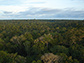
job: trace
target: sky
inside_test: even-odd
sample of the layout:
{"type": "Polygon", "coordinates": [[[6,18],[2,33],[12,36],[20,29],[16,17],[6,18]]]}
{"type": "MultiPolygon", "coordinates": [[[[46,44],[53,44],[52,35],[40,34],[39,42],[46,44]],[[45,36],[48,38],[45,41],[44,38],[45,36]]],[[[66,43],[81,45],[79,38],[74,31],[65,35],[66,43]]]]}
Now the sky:
{"type": "Polygon", "coordinates": [[[58,19],[56,18],[63,19],[61,18],[68,19],[84,19],[84,0],[0,0],[0,19],[58,19]]]}

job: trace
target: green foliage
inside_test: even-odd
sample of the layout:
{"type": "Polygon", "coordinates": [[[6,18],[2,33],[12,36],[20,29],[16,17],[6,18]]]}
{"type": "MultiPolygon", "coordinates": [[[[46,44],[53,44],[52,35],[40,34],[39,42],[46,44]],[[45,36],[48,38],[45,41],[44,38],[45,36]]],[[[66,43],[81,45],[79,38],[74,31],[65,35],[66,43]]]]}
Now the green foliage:
{"type": "Polygon", "coordinates": [[[41,42],[35,43],[32,48],[33,50],[34,55],[35,54],[39,54],[44,53],[47,48],[48,47],[44,45],[46,44],[42,41],[41,42]]]}
{"type": "Polygon", "coordinates": [[[69,54],[68,50],[69,49],[64,46],[57,45],[50,49],[51,52],[55,54],[58,53],[62,53],[69,54]]]}
{"type": "Polygon", "coordinates": [[[62,62],[60,63],[78,63],[80,62],[76,59],[72,59],[72,56],[69,56],[69,57],[64,53],[58,53],[57,55],[61,56],[62,60],[62,62]]]}
{"type": "Polygon", "coordinates": [[[0,62],[3,63],[11,63],[12,61],[12,59],[9,54],[4,51],[0,51],[0,62]]]}
{"type": "Polygon", "coordinates": [[[15,62],[20,63],[26,63],[26,58],[22,56],[18,55],[15,59],[15,62]]]}
{"type": "Polygon", "coordinates": [[[74,58],[73,63],[79,63],[79,62],[76,58],[75,60],[74,58]]]}
{"type": "Polygon", "coordinates": [[[13,54],[13,53],[10,54],[4,51],[0,51],[0,63],[25,63],[26,62],[26,58],[19,55],[16,54],[18,53],[13,54]]]}
{"type": "Polygon", "coordinates": [[[23,44],[25,48],[25,50],[28,56],[29,55],[31,54],[31,42],[27,41],[26,40],[23,44]]]}
{"type": "Polygon", "coordinates": [[[80,62],[83,62],[84,60],[84,47],[80,45],[73,45],[75,46],[71,46],[69,49],[71,50],[69,50],[71,55],[74,57],[72,58],[80,59],[80,62]]]}
{"type": "Polygon", "coordinates": [[[84,63],[84,20],[53,20],[1,20],[0,23],[0,63],[84,63]]]}
{"type": "Polygon", "coordinates": [[[38,61],[34,61],[31,63],[42,63],[42,61],[40,60],[36,60],[38,61]]]}
{"type": "Polygon", "coordinates": [[[4,50],[4,46],[5,44],[4,39],[3,41],[0,37],[0,50],[4,50]]]}

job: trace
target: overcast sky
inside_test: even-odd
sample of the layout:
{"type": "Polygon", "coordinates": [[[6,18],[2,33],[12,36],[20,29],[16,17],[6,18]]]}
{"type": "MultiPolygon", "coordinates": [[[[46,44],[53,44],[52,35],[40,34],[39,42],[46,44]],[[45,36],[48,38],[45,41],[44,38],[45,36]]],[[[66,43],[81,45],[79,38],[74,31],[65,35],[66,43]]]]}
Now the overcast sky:
{"type": "Polygon", "coordinates": [[[50,19],[61,18],[59,19],[64,18],[70,18],[68,19],[72,18],[79,19],[84,19],[84,0],[0,0],[0,19],[50,19]]]}

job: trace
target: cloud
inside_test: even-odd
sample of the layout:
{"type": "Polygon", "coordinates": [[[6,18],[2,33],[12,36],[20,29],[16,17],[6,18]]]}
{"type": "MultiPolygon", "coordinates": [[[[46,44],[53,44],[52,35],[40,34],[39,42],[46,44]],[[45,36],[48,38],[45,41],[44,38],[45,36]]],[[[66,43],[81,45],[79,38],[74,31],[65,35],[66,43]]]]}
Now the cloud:
{"type": "Polygon", "coordinates": [[[3,11],[5,12],[2,13],[7,14],[12,14],[12,12],[3,11]]]}
{"type": "Polygon", "coordinates": [[[31,2],[28,4],[44,4],[46,2],[31,2]]]}
{"type": "Polygon", "coordinates": [[[26,10],[29,8],[31,8],[35,6],[37,6],[37,7],[41,5],[41,6],[46,2],[39,0],[24,0],[26,1],[22,0],[13,0],[15,1],[9,0],[4,1],[6,0],[0,0],[0,11],[4,11],[16,13],[25,11],[26,10]]]}
{"type": "Polygon", "coordinates": [[[31,8],[25,11],[22,11],[15,14],[14,14],[11,12],[4,11],[3,13],[5,14],[1,16],[4,16],[6,18],[25,18],[27,19],[30,18],[28,19],[33,18],[38,18],[36,19],[42,18],[46,19],[47,18],[83,18],[84,20],[84,10],[75,10],[71,9],[73,10],[70,10],[66,9],[68,10],[64,9],[56,9],[42,8],[31,8]]]}
{"type": "MultiPolygon", "coordinates": [[[[23,11],[27,10],[26,9],[26,7],[25,6],[21,6],[11,5],[9,6],[0,6],[0,11],[4,11],[16,13],[23,11]]],[[[28,7],[27,6],[27,8],[28,8],[28,7]]]]}

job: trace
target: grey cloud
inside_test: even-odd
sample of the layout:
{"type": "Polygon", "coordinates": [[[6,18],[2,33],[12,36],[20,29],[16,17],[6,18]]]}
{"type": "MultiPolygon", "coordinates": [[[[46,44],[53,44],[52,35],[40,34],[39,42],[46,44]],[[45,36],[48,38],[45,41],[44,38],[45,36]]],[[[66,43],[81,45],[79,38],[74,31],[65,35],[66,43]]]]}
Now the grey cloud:
{"type": "Polygon", "coordinates": [[[7,14],[12,14],[12,12],[5,11],[2,13],[7,14]]]}
{"type": "Polygon", "coordinates": [[[48,15],[55,14],[61,12],[61,10],[59,9],[49,9],[45,8],[41,9],[37,8],[33,8],[24,12],[20,12],[19,14],[28,15],[45,15],[43,14],[47,15],[50,14],[48,15]]]}
{"type": "Polygon", "coordinates": [[[83,18],[84,20],[84,10],[78,10],[80,11],[75,10],[71,10],[59,9],[55,9],[41,8],[30,8],[30,9],[23,12],[19,12],[19,13],[13,15],[13,14],[10,15],[11,12],[3,12],[6,14],[3,16],[10,16],[10,18],[83,18]]]}

